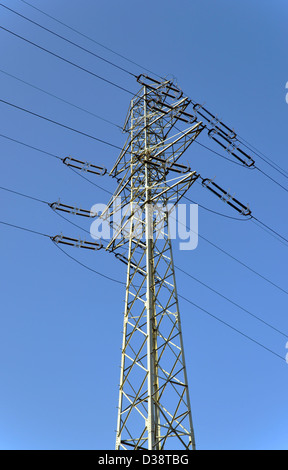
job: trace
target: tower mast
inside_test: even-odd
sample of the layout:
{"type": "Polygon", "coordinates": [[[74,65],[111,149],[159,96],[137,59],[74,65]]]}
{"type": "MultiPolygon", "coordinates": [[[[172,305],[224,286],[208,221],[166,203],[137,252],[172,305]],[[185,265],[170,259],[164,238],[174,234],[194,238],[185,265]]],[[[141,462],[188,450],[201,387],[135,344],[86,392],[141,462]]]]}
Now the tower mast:
{"type": "Polygon", "coordinates": [[[205,126],[194,117],[185,117],[186,102],[181,91],[169,80],[160,82],[143,75],[137,79],[143,86],[131,102],[124,129],[129,134],[126,143],[110,174],[118,179],[119,185],[102,216],[112,218],[113,236],[106,249],[115,253],[117,257],[127,265],[127,275],[120,379],[116,449],[147,449],[152,450],[175,449],[195,450],[195,442],[190,403],[181,326],[169,227],[169,213],[200,175],[177,161],[205,126]],[[170,135],[175,124],[190,124],[186,129],[175,135],[170,135]]]}

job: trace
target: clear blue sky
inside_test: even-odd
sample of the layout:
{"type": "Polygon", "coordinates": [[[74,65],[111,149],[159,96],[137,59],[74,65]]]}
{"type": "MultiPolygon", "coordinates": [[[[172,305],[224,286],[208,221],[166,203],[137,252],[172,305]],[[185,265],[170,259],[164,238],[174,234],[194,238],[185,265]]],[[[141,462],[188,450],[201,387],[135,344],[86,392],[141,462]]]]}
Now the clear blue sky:
{"type": "MultiPolygon", "coordinates": [[[[62,253],[46,238],[1,225],[0,404],[0,449],[114,449],[124,301],[124,287],[85,270],[62,253]]],[[[162,75],[175,76],[184,91],[219,115],[243,137],[257,147],[276,163],[287,170],[287,129],[288,105],[285,100],[285,85],[288,80],[287,53],[287,2],[283,0],[225,0],[136,2],[131,0],[102,2],[89,0],[31,0],[33,4],[99,42],[162,75]]],[[[182,300],[180,305],[196,441],[199,449],[288,449],[287,411],[288,364],[182,300]]],[[[0,30],[1,70],[19,78],[118,124],[123,124],[129,104],[129,95],[0,30]]],[[[198,249],[181,253],[175,245],[175,264],[281,330],[288,333],[287,316],[287,295],[266,282],[200,239],[198,249]]],[[[95,203],[108,201],[108,195],[72,173],[59,161],[0,137],[1,159],[0,185],[51,202],[57,199],[89,209],[95,203]]],[[[193,144],[185,155],[192,167],[204,176],[211,177],[245,203],[249,202],[254,215],[287,237],[287,193],[255,170],[251,171],[224,160],[193,144]]],[[[287,290],[287,247],[252,223],[227,219],[199,209],[199,233],[287,290]]],[[[69,155],[111,167],[118,154],[117,150],[34,117],[0,103],[1,133],[62,157],[69,155]]],[[[122,147],[125,136],[114,127],[0,72],[1,98],[122,147]]],[[[287,338],[271,330],[183,274],[177,271],[178,291],[182,294],[284,358],[287,338]]],[[[135,92],[139,87],[133,78],[77,49],[0,7],[0,25],[135,92]]],[[[46,233],[86,237],[83,232],[57,216],[44,204],[0,190],[1,203],[0,220],[46,233]]],[[[142,70],[60,25],[19,0],[3,0],[4,4],[137,74],[142,70]]],[[[83,263],[110,276],[125,281],[125,266],[106,252],[87,253],[68,247],[67,252],[83,263]]],[[[238,215],[198,184],[188,194],[194,200],[224,214],[238,215]]],[[[287,180],[258,158],[257,166],[287,187],[287,180]]],[[[94,181],[111,191],[115,189],[114,181],[105,176],[94,181]]],[[[70,220],[89,230],[89,222],[70,216],[70,220]]],[[[211,140],[201,137],[202,143],[212,146],[211,140]]]]}

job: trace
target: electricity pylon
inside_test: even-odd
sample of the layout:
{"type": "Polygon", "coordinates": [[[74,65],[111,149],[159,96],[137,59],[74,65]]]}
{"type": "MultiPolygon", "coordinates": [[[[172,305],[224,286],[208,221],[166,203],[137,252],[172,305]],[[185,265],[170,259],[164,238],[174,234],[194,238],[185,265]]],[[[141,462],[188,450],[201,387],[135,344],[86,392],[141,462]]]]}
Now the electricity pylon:
{"type": "MultiPolygon", "coordinates": [[[[119,398],[116,449],[147,449],[151,450],[174,449],[195,449],[195,444],[185,362],[171,241],[171,216],[175,206],[198,178],[203,186],[243,216],[251,217],[251,210],[212,179],[205,178],[178,161],[185,151],[205,128],[209,137],[247,168],[255,167],[253,158],[242,149],[236,133],[202,105],[184,96],[182,91],[170,80],[159,81],[141,74],[136,80],[143,86],[131,101],[123,130],[128,134],[127,140],[110,174],[120,184],[100,218],[108,220],[113,229],[113,236],[105,247],[99,240],[102,236],[91,231],[91,236],[97,240],[93,243],[61,235],[51,237],[53,242],[90,250],[106,249],[127,265],[127,275],[119,398]],[[171,136],[172,129],[177,129],[176,134],[171,136]]],[[[96,175],[105,175],[108,171],[103,167],[68,156],[61,161],[67,166],[96,175]]],[[[62,203],[59,201],[49,204],[52,209],[85,217],[97,217],[98,211],[90,211],[62,203]]],[[[172,225],[175,237],[175,224],[172,225]]]]}
{"type": "MultiPolygon", "coordinates": [[[[179,162],[181,156],[206,127],[209,137],[245,166],[253,168],[255,161],[240,146],[235,132],[203,106],[184,96],[182,91],[170,80],[158,81],[142,74],[136,80],[143,86],[132,100],[123,130],[128,134],[127,140],[110,174],[120,184],[100,218],[108,220],[113,229],[113,235],[105,249],[127,265],[127,275],[119,398],[116,449],[162,450],[167,449],[195,449],[195,442],[188,387],[172,251],[171,238],[175,238],[175,224],[170,223],[175,206],[198,178],[207,189],[243,216],[251,216],[250,207],[241,202],[211,179],[203,178],[189,167],[179,162]],[[199,120],[199,116],[206,122],[205,126],[199,120]],[[173,128],[179,132],[171,136],[173,128]]],[[[60,235],[51,238],[53,242],[93,250],[105,248],[93,230],[90,235],[98,241],[90,242],[60,235]]],[[[105,175],[107,169],[67,156],[62,162],[68,166],[97,175],[105,175]]],[[[98,212],[90,211],[64,204],[59,201],[49,204],[53,210],[62,211],[85,217],[96,217],[98,212]]]]}
{"type": "MultiPolygon", "coordinates": [[[[209,137],[248,168],[254,166],[254,160],[239,145],[235,132],[200,104],[192,102],[174,83],[168,80],[159,81],[141,74],[136,80],[143,86],[131,101],[129,110],[123,129],[129,136],[110,174],[119,181],[118,188],[100,217],[109,221],[113,228],[113,235],[105,249],[115,254],[118,259],[127,265],[127,274],[117,430],[116,449],[171,450],[183,449],[190,450],[195,449],[195,442],[189,395],[172,251],[171,238],[175,238],[175,225],[170,222],[175,206],[198,178],[205,187],[243,216],[251,216],[251,209],[237,199],[211,179],[203,178],[189,167],[179,162],[181,156],[206,127],[209,137]],[[206,122],[205,126],[198,121],[199,116],[206,122]],[[171,135],[174,128],[177,132],[171,135]]],[[[53,242],[93,250],[104,249],[103,243],[79,240],[61,235],[52,237],[53,242]]],[[[107,169],[67,156],[63,161],[67,166],[98,175],[104,175],[107,169]]],[[[84,217],[97,217],[96,213],[59,202],[49,204],[52,209],[75,214],[84,217]]],[[[97,240],[101,238],[92,231],[90,235],[97,240]]]]}
{"type": "Polygon", "coordinates": [[[183,346],[181,326],[169,227],[169,207],[174,207],[199,176],[188,167],[177,161],[204,128],[201,122],[197,122],[196,116],[185,115],[186,103],[180,90],[170,81],[158,82],[146,76],[141,76],[137,79],[143,86],[131,102],[124,129],[128,134],[128,138],[110,174],[118,180],[119,185],[101,218],[113,216],[113,236],[106,248],[127,264],[127,274],[117,430],[116,449],[147,449],[151,450],[174,449],[195,449],[195,443],[183,346]],[[172,128],[185,122],[189,127],[170,137],[172,128]]]}

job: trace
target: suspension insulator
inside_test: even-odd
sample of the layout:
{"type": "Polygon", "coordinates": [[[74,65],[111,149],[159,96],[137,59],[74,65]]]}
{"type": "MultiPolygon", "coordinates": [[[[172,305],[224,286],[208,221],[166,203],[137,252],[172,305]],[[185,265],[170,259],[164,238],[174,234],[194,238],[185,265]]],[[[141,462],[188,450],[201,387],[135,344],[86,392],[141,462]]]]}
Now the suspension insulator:
{"type": "Polygon", "coordinates": [[[92,250],[99,250],[104,247],[101,243],[95,242],[91,242],[83,240],[64,236],[61,234],[62,235],[57,235],[53,237],[51,237],[51,240],[57,244],[63,244],[76,247],[81,248],[92,250]]]}
{"type": "Polygon", "coordinates": [[[207,110],[204,106],[198,103],[197,103],[193,105],[193,109],[211,125],[212,125],[212,129],[215,129],[219,131],[228,138],[232,140],[236,139],[237,136],[235,132],[221,121],[214,115],[207,110]]]}
{"type": "Polygon", "coordinates": [[[251,216],[251,211],[247,204],[246,206],[243,204],[237,199],[231,195],[217,184],[210,179],[206,178],[202,180],[202,185],[208,189],[214,194],[233,208],[239,213],[245,216],[251,216]]]}
{"type": "Polygon", "coordinates": [[[246,166],[250,168],[254,166],[255,162],[251,156],[249,155],[239,147],[240,144],[237,145],[237,143],[233,142],[221,133],[217,132],[215,129],[211,129],[208,133],[208,136],[218,143],[220,146],[246,166]]]}
{"type": "Polygon", "coordinates": [[[144,74],[142,74],[137,77],[137,82],[150,89],[159,92],[163,95],[169,97],[173,99],[177,99],[182,98],[183,94],[182,90],[175,86],[172,81],[168,80],[162,82],[144,74]]]}
{"type": "Polygon", "coordinates": [[[64,211],[62,212],[70,213],[74,215],[77,215],[85,217],[94,217],[94,215],[90,213],[92,212],[90,211],[64,204],[62,204],[59,199],[57,202],[51,203],[49,205],[53,210],[64,211]]]}
{"type": "Polygon", "coordinates": [[[81,170],[82,171],[94,174],[101,176],[105,175],[107,173],[107,169],[103,167],[98,166],[88,162],[84,162],[69,156],[70,157],[66,157],[62,160],[64,164],[70,167],[81,170]]]}

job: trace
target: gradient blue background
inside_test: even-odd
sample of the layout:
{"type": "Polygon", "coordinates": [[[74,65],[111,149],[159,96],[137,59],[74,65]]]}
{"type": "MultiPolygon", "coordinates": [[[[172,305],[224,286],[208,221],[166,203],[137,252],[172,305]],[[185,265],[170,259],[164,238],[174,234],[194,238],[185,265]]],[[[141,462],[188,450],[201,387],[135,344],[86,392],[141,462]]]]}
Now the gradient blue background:
{"type": "MultiPolygon", "coordinates": [[[[114,449],[117,411],[124,287],[89,272],[66,257],[47,239],[0,225],[1,292],[0,339],[0,449],[114,449]]],[[[30,0],[38,7],[107,46],[162,75],[176,76],[179,84],[186,93],[216,113],[242,136],[287,170],[287,109],[285,84],[288,80],[287,53],[287,28],[288,8],[286,0],[229,0],[127,1],[30,0]]],[[[180,299],[188,375],[197,445],[199,449],[288,449],[287,409],[288,365],[276,357],[180,299]]],[[[123,124],[131,96],[44,53],[0,30],[1,69],[119,124],[123,124]]],[[[287,296],[200,239],[198,249],[188,253],[175,249],[175,264],[287,333],[287,296]]],[[[79,178],[58,161],[0,137],[1,161],[0,185],[52,202],[57,199],[89,209],[95,203],[108,201],[108,195],[79,178]]],[[[257,172],[230,163],[193,144],[185,155],[192,167],[204,176],[211,177],[245,203],[249,202],[254,215],[287,236],[287,193],[257,172]]],[[[287,288],[287,247],[252,223],[226,219],[199,209],[199,232],[281,286],[287,288]]],[[[70,155],[111,167],[118,154],[116,150],[18,111],[0,103],[1,133],[64,157],[70,155]]],[[[23,84],[0,72],[1,98],[121,146],[125,136],[114,127],[23,84]]],[[[181,273],[177,271],[178,292],[284,357],[287,339],[259,323],[181,273]]],[[[139,87],[133,78],[50,35],[0,7],[0,24],[137,93],[139,87]]],[[[84,233],[59,218],[45,205],[1,191],[1,220],[47,233],[86,237],[84,233]]],[[[142,70],[61,26],[18,0],[5,0],[4,4],[136,73],[142,70]]],[[[106,252],[87,253],[71,248],[67,252],[92,268],[125,281],[125,266],[106,252]]],[[[215,210],[233,216],[238,215],[198,184],[190,190],[189,197],[215,210]]],[[[284,185],[288,182],[258,158],[257,165],[284,185]]],[[[94,181],[113,192],[114,181],[105,176],[94,181]]],[[[71,220],[89,230],[89,222],[71,216],[71,220]]],[[[208,138],[201,137],[202,143],[213,146],[208,138]]]]}

